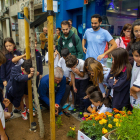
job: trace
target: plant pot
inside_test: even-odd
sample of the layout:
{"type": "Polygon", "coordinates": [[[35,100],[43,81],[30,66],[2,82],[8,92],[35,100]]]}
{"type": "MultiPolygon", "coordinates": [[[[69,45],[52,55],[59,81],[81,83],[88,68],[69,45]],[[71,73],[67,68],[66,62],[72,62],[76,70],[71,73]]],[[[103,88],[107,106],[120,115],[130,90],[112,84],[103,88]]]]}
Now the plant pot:
{"type": "Polygon", "coordinates": [[[93,140],[91,139],[82,132],[79,130],[78,131],[78,139],[76,140],[93,140]]]}
{"type": "Polygon", "coordinates": [[[109,137],[110,134],[116,131],[116,129],[113,130],[109,132],[103,136],[102,135],[102,140],[110,140],[109,137]]]}

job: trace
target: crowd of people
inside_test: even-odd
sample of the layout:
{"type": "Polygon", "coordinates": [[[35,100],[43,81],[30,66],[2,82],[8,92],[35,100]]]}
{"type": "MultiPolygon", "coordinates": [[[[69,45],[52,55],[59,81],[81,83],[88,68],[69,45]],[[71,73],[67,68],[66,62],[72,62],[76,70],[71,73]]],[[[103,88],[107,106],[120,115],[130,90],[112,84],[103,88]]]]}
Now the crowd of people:
{"type": "MultiPolygon", "coordinates": [[[[140,75],[140,19],[136,20],[133,24],[125,24],[118,39],[114,40],[110,33],[106,30],[101,28],[102,20],[101,15],[96,14],[91,17],[91,26],[93,27],[86,30],[82,41],[77,34],[77,30],[72,25],[72,20],[64,21],[61,22],[61,28],[57,28],[54,40],[54,68],[55,102],[55,115],[57,116],[64,113],[67,116],[71,115],[68,112],[64,111],[67,107],[71,114],[78,112],[78,117],[84,120],[83,116],[85,112],[89,114],[94,110],[99,113],[108,112],[112,112],[112,107],[121,110],[125,107],[127,110],[131,110],[135,107],[139,108],[140,100],[140,85],[139,81],[140,75]],[[106,55],[110,55],[112,63],[111,69],[106,66],[106,55]],[[86,59],[83,61],[83,53],[86,53],[86,59]],[[72,101],[68,102],[71,95],[72,101]],[[88,47],[85,47],[86,43],[88,47]]],[[[34,71],[31,60],[26,60],[26,51],[23,55],[18,51],[16,50],[16,46],[12,38],[10,37],[4,39],[4,51],[0,53],[1,77],[0,88],[0,120],[1,138],[7,137],[4,131],[5,127],[5,119],[13,118],[13,112],[17,113],[21,112],[21,115],[24,120],[28,119],[29,110],[28,99],[28,91],[27,82],[34,75],[34,71]],[[4,85],[6,88],[6,92],[4,95],[3,91],[4,85]],[[14,112],[12,109],[14,105],[14,112]]],[[[36,85],[39,96],[40,104],[48,109],[51,108],[49,104],[49,74],[42,77],[43,69],[42,58],[40,52],[36,50],[37,40],[35,40],[35,50],[37,66],[36,85]]],[[[47,28],[44,26],[43,31],[40,35],[42,54],[45,58],[44,62],[48,63],[48,45],[47,28]]],[[[33,109],[33,116],[35,116],[35,112],[33,109]]]]}

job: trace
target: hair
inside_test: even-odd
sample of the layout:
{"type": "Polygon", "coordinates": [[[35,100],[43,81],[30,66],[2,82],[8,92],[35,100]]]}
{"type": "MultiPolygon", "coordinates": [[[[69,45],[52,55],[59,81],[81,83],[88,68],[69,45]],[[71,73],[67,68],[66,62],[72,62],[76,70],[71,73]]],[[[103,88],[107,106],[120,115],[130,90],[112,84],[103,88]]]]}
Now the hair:
{"type": "Polygon", "coordinates": [[[127,80],[131,78],[131,70],[132,68],[130,63],[129,62],[128,57],[129,57],[128,53],[125,49],[121,48],[118,48],[114,50],[111,52],[111,54],[114,58],[114,63],[112,65],[110,73],[114,75],[115,77],[119,75],[121,73],[125,66],[126,66],[127,74],[127,80]]]}
{"type": "Polygon", "coordinates": [[[87,71],[87,67],[92,63],[94,63],[95,59],[92,57],[90,57],[85,60],[83,71],[84,69],[84,73],[85,73],[89,72],[87,71]]]}
{"type": "Polygon", "coordinates": [[[8,52],[5,46],[5,43],[8,42],[12,43],[14,45],[14,49],[12,53],[13,53],[16,48],[16,45],[13,39],[14,38],[8,37],[4,39],[4,53],[7,54],[8,52]]]}
{"type": "Polygon", "coordinates": [[[57,78],[63,78],[64,73],[63,69],[59,67],[55,67],[54,70],[54,77],[57,78]]]}
{"type": "Polygon", "coordinates": [[[72,22],[72,19],[67,20],[70,21],[72,22]]]}
{"type": "Polygon", "coordinates": [[[102,22],[102,19],[100,15],[99,14],[95,14],[91,16],[91,20],[93,18],[98,18],[99,23],[102,22]]]}
{"type": "Polygon", "coordinates": [[[98,91],[98,87],[96,86],[91,86],[87,88],[86,93],[87,94],[91,95],[91,93],[95,92],[93,91],[98,91]]]}
{"type": "Polygon", "coordinates": [[[137,51],[139,54],[140,56],[140,41],[133,43],[131,47],[132,51],[132,52],[137,51]]]}
{"type": "Polygon", "coordinates": [[[99,91],[96,91],[92,92],[89,98],[90,99],[94,101],[95,102],[99,102],[97,101],[103,102],[104,100],[102,93],[99,91]]]}
{"type": "Polygon", "coordinates": [[[67,67],[71,68],[75,65],[77,64],[77,59],[75,55],[71,55],[67,56],[67,57],[65,61],[67,67]]]}
{"type": "Polygon", "coordinates": [[[131,45],[135,42],[136,38],[135,40],[134,29],[135,26],[140,26],[140,19],[138,19],[134,21],[132,25],[131,35],[130,44],[131,45]]]}
{"type": "Polygon", "coordinates": [[[69,49],[67,48],[63,48],[61,51],[61,56],[63,57],[67,57],[70,53],[69,54],[69,49]]]}
{"type": "Polygon", "coordinates": [[[109,107],[112,108],[112,102],[110,98],[109,97],[105,97],[107,98],[104,98],[103,105],[104,103],[105,107],[109,107]]]}
{"type": "Polygon", "coordinates": [[[21,67],[25,69],[25,73],[26,71],[29,75],[30,71],[30,68],[32,68],[32,60],[30,59],[26,60],[25,60],[21,66],[21,67]]]}
{"type": "Polygon", "coordinates": [[[70,25],[68,21],[65,20],[61,22],[61,28],[62,26],[63,25],[68,25],[70,28],[70,25]]]}
{"type": "Polygon", "coordinates": [[[60,32],[61,30],[61,28],[57,27],[59,28],[55,28],[58,29],[60,32]]]}
{"type": "Polygon", "coordinates": [[[94,76],[92,76],[92,79],[93,85],[98,86],[98,83],[102,83],[104,78],[103,69],[102,64],[96,60],[94,60],[94,62],[89,64],[88,68],[89,66],[89,71],[93,71],[94,72],[94,76]]]}
{"type": "Polygon", "coordinates": [[[6,58],[4,54],[0,51],[0,64],[2,64],[6,63],[6,58]]]}
{"type": "Polygon", "coordinates": [[[123,30],[122,28],[120,35],[122,37],[126,35],[122,32],[124,31],[133,29],[132,28],[132,25],[130,24],[126,24],[123,26],[123,30]]]}

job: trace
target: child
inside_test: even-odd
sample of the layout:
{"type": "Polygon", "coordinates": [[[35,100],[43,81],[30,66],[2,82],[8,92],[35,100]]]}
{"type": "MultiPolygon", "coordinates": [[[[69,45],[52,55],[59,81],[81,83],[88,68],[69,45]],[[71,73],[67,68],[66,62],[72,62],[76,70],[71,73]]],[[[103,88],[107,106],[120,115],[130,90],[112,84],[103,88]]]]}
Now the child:
{"type": "MultiPolygon", "coordinates": [[[[54,49],[54,68],[57,67],[59,59],[60,59],[60,55],[56,48],[55,49],[55,45],[53,45],[54,49]]],[[[48,62],[48,51],[45,56],[45,60],[47,64],[48,62]]]]}
{"type": "Polygon", "coordinates": [[[12,38],[10,37],[6,38],[5,37],[4,43],[5,55],[6,59],[6,63],[1,66],[1,78],[3,81],[3,85],[6,86],[7,86],[7,83],[10,78],[10,76],[11,68],[15,66],[17,62],[18,61],[12,61],[12,57],[13,58],[20,55],[22,54],[20,52],[16,50],[16,46],[12,38]]]}
{"type": "Polygon", "coordinates": [[[138,42],[136,42],[132,44],[132,49],[131,47],[134,60],[134,63],[132,71],[131,83],[130,88],[130,102],[132,106],[132,107],[136,107],[136,105],[139,109],[140,108],[139,104],[140,106],[140,41],[138,42]]]}
{"type": "MultiPolygon", "coordinates": [[[[20,106],[22,111],[22,113],[21,114],[23,119],[26,120],[28,119],[26,114],[26,110],[24,110],[23,100],[22,99],[24,94],[25,86],[26,82],[24,81],[27,81],[32,77],[34,73],[34,69],[32,67],[32,62],[29,58],[29,60],[25,60],[23,64],[22,65],[13,67],[11,70],[10,80],[9,80],[6,88],[7,96],[7,97],[14,106],[14,107],[18,109],[20,106]]],[[[10,108],[11,106],[9,108],[9,112],[12,112],[12,108],[10,108]]]]}
{"type": "Polygon", "coordinates": [[[113,108],[117,108],[118,110],[122,110],[122,108],[127,106],[130,105],[130,97],[129,92],[130,88],[131,70],[131,66],[128,60],[128,53],[125,49],[121,48],[117,48],[111,52],[112,61],[112,65],[111,70],[108,76],[107,80],[109,88],[112,89],[113,93],[112,98],[113,96],[112,102],[112,106],[113,108]]]}
{"type": "MultiPolygon", "coordinates": [[[[61,51],[61,56],[62,56],[59,61],[58,63],[58,67],[61,67],[62,68],[64,72],[64,76],[66,77],[66,84],[70,85],[71,86],[72,98],[72,103],[70,107],[67,109],[70,111],[74,109],[74,95],[72,90],[72,86],[70,74],[70,68],[66,67],[66,65],[65,60],[68,55],[72,55],[69,53],[69,49],[65,48],[64,47],[61,51]]],[[[69,96],[67,100],[67,101],[63,107],[63,109],[67,108],[69,105],[69,96]]]]}
{"type": "MultiPolygon", "coordinates": [[[[84,60],[80,59],[77,59],[76,56],[72,55],[68,55],[70,56],[67,56],[66,61],[66,66],[70,68],[71,68],[71,79],[73,86],[73,90],[75,94],[75,105],[74,110],[71,111],[71,113],[76,113],[79,109],[79,108],[82,104],[82,100],[86,94],[85,93],[85,92],[87,88],[89,79],[88,80],[88,76],[86,73],[85,76],[83,72],[84,64],[84,60]]],[[[79,116],[78,114],[79,118],[83,112],[79,112],[79,116]]]]}

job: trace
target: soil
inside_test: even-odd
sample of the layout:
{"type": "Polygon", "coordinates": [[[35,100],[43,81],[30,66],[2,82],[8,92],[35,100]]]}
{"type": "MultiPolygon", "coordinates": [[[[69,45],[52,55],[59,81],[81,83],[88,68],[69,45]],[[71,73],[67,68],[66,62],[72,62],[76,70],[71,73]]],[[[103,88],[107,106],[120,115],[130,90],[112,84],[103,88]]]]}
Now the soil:
{"type": "MultiPolygon", "coordinates": [[[[8,135],[10,140],[46,140],[50,140],[50,115],[49,110],[46,110],[42,111],[43,120],[45,129],[45,137],[42,139],[40,137],[39,131],[39,127],[37,117],[34,117],[34,120],[37,124],[37,128],[36,132],[30,131],[29,123],[29,119],[26,121],[24,121],[21,117],[14,119],[10,120],[7,122],[6,123],[6,130],[5,130],[7,134],[8,135]]],[[[71,129],[68,127],[76,127],[76,131],[77,133],[80,125],[80,121],[76,120],[73,116],[68,117],[63,114],[61,120],[62,118],[62,121],[63,125],[58,129],[56,124],[56,140],[77,140],[77,135],[75,139],[66,136],[68,131],[71,129]]]]}

